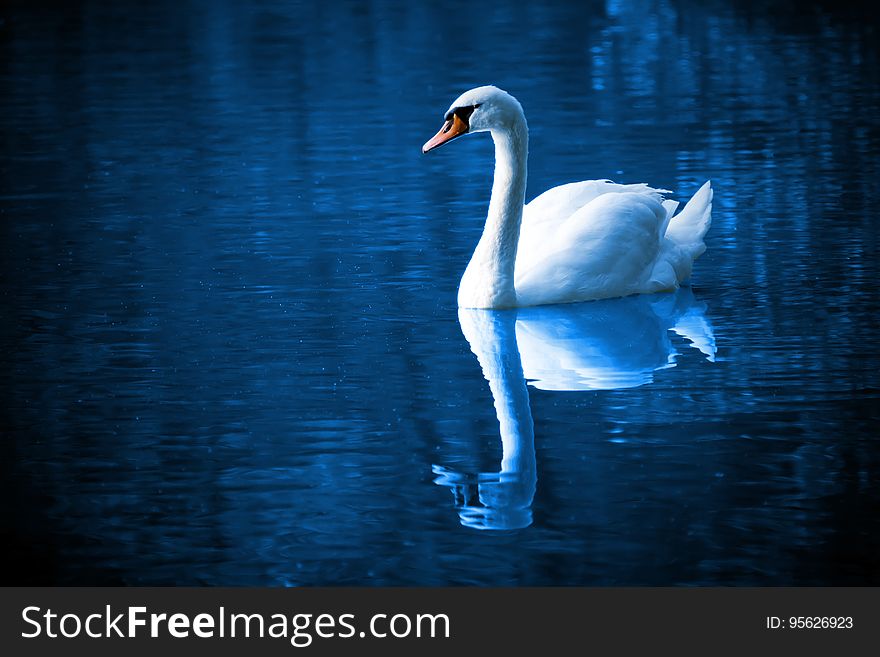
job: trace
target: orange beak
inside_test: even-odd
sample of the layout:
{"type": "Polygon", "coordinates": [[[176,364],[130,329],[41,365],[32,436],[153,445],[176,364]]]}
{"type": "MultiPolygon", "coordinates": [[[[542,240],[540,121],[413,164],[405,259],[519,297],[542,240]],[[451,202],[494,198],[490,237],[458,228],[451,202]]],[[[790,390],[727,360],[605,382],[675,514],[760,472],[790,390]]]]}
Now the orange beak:
{"type": "Polygon", "coordinates": [[[422,150],[424,154],[442,145],[463,134],[467,133],[469,129],[469,125],[459,117],[455,112],[444,124],[440,130],[436,135],[423,145],[422,150]]]}

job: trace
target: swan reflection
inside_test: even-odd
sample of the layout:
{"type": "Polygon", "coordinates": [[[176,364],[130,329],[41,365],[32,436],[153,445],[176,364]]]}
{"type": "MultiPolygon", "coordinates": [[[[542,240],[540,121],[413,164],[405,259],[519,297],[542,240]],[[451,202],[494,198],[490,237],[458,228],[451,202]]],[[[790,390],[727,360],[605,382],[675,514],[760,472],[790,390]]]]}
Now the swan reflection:
{"type": "Polygon", "coordinates": [[[502,461],[498,472],[469,474],[434,465],[435,483],[451,488],[462,525],[479,529],[518,529],[532,524],[531,506],[537,482],[533,424],[526,383],[543,390],[606,390],[631,388],[652,382],[655,371],[675,366],[676,350],[669,336],[669,330],[685,338],[710,361],[714,361],[716,349],[712,328],[705,316],[706,305],[696,300],[688,287],[671,294],[645,295],[577,304],[501,310],[458,309],[461,329],[476,356],[493,395],[502,444],[502,461]]]}

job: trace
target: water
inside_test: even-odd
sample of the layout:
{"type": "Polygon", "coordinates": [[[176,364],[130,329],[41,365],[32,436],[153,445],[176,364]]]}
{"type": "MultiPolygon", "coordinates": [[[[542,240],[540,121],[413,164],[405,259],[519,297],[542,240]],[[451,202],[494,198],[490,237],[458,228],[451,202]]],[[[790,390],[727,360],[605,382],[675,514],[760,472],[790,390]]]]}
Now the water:
{"type": "Polygon", "coordinates": [[[516,7],[448,1],[441,4],[281,2],[84,3],[42,11],[16,2],[0,12],[0,114],[2,198],[3,542],[14,556],[4,563],[4,583],[303,585],[819,585],[880,583],[879,331],[880,65],[874,21],[830,4],[654,2],[531,3],[516,7]],[[465,89],[489,81],[515,94],[525,106],[532,134],[528,198],[565,181],[604,177],[674,189],[683,201],[710,177],[715,187],[714,221],[690,288],[679,295],[515,313],[457,315],[456,288],[485,216],[492,170],[490,139],[472,135],[425,157],[419,146],[438,129],[449,102],[465,89]]]}

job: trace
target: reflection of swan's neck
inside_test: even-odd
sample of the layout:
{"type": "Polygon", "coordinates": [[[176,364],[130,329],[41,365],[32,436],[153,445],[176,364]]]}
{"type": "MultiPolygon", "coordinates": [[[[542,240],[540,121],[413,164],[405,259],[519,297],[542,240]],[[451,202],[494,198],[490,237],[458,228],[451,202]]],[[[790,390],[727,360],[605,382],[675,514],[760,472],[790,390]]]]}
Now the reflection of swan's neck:
{"type": "Polygon", "coordinates": [[[502,447],[501,473],[512,473],[522,475],[527,479],[534,477],[535,469],[534,429],[526,383],[523,377],[519,354],[515,347],[512,352],[492,355],[490,364],[485,358],[480,360],[492,393],[499,425],[502,447]]]}
{"type": "Polygon", "coordinates": [[[513,311],[497,313],[460,309],[459,316],[463,331],[477,357],[491,390],[498,419],[502,444],[501,473],[516,473],[533,486],[536,468],[535,459],[533,418],[531,414],[527,386],[524,378],[520,356],[516,343],[515,326],[516,316],[513,311]]]}
{"type": "Polygon", "coordinates": [[[516,305],[516,296],[514,284],[514,270],[526,189],[528,146],[528,131],[525,118],[521,113],[507,129],[493,129],[491,133],[495,146],[495,172],[487,219],[482,236],[461,281],[458,300],[459,306],[475,308],[497,308],[512,307],[516,305]]]}

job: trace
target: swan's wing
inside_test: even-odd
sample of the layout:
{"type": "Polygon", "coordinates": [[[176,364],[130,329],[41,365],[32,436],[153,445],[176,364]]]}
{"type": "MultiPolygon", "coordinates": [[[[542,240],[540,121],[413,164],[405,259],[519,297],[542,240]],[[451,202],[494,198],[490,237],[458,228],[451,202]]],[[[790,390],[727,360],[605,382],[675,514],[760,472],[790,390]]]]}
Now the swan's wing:
{"type": "Polygon", "coordinates": [[[523,229],[525,230],[542,225],[558,224],[601,195],[611,193],[636,193],[650,195],[660,202],[662,194],[671,193],[667,190],[655,189],[643,183],[633,184],[619,184],[606,180],[591,180],[565,184],[549,189],[525,205],[523,217],[523,229]]]}
{"type": "Polygon", "coordinates": [[[515,282],[518,299],[522,305],[553,303],[621,296],[639,292],[657,257],[661,245],[659,229],[668,221],[667,209],[659,201],[659,194],[639,192],[603,193],[552,228],[539,233],[521,237],[516,261],[515,282]]]}
{"type": "MultiPolygon", "coordinates": [[[[549,189],[534,199],[524,207],[520,241],[521,245],[533,242],[542,242],[557,231],[560,226],[573,215],[596,199],[607,194],[631,193],[646,195],[658,201],[662,201],[662,194],[670,193],[669,190],[655,189],[644,183],[632,184],[619,184],[606,180],[590,180],[565,184],[549,189]]],[[[671,211],[666,220],[671,216],[671,211]]]]}

